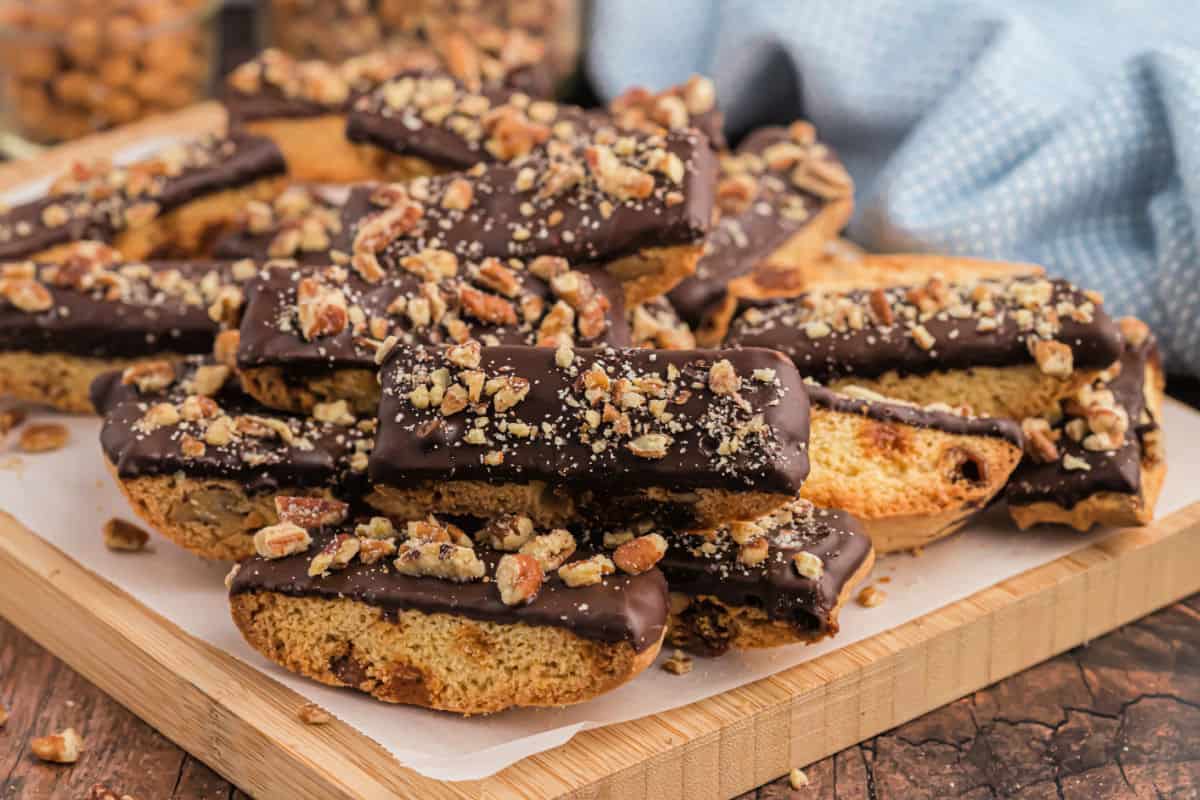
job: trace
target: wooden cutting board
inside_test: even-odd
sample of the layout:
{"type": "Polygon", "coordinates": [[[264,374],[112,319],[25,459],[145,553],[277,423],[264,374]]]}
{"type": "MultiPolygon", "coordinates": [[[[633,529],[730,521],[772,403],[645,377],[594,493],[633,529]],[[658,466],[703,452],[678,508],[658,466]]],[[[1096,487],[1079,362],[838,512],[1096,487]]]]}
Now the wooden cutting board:
{"type": "MultiPolygon", "coordinates": [[[[451,784],[435,782],[402,767],[379,746],[343,722],[315,728],[299,723],[295,710],[306,701],[255,668],[192,638],[0,511],[0,614],[189,752],[252,795],[263,798],[545,798],[572,797],[665,800],[703,800],[730,797],[863,740],[1104,633],[1200,589],[1200,506],[1198,502],[1144,528],[1130,529],[901,626],[738,689],[672,711],[580,733],[563,746],[526,759],[488,779],[451,784]]],[[[54,171],[75,157],[105,155],[145,136],[201,131],[222,125],[220,108],[208,104],[59,148],[34,161],[0,166],[0,191],[54,171]]]]}

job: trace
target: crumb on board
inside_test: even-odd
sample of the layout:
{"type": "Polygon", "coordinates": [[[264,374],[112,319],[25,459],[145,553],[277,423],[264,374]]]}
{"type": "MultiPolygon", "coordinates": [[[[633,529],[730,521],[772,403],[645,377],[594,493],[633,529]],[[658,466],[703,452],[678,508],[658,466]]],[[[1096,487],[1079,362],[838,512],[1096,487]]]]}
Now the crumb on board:
{"type": "Polygon", "coordinates": [[[789,784],[794,791],[810,785],[810,780],[804,771],[799,768],[793,768],[789,774],[789,784]]]}
{"type": "Polygon", "coordinates": [[[69,438],[69,432],[65,426],[55,423],[29,425],[21,430],[18,443],[21,450],[27,453],[36,453],[56,451],[65,446],[69,438]]]}
{"type": "Polygon", "coordinates": [[[691,672],[693,666],[693,662],[692,658],[677,648],[673,653],[662,665],[663,669],[675,675],[685,675],[691,672]]]}
{"type": "Polygon", "coordinates": [[[862,606],[868,608],[873,608],[879,606],[885,601],[887,596],[885,592],[873,585],[869,585],[861,590],[857,597],[857,602],[862,606]]]}
{"type": "Polygon", "coordinates": [[[149,539],[149,534],[137,525],[122,519],[114,517],[106,521],[103,526],[103,536],[105,545],[110,551],[121,552],[140,552],[144,550],[149,539]]]}
{"type": "Polygon", "coordinates": [[[323,725],[328,724],[333,721],[333,716],[328,712],[316,704],[310,702],[301,706],[297,713],[300,720],[308,725],[323,725]]]}

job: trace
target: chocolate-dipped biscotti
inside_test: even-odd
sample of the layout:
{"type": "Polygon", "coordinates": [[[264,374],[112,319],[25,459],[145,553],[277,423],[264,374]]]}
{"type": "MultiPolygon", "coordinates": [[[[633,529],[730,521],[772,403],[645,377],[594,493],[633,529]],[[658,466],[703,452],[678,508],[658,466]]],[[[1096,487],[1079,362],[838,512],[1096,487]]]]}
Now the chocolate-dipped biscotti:
{"type": "Polygon", "coordinates": [[[88,390],[92,380],[102,373],[150,360],[173,359],[211,351],[220,320],[235,312],[241,298],[241,283],[256,271],[252,264],[198,261],[140,263],[127,260],[102,243],[80,242],[60,249],[58,263],[12,262],[0,265],[0,394],[73,412],[91,412],[88,390]]]}
{"type": "Polygon", "coordinates": [[[846,240],[830,240],[817,258],[801,263],[761,262],[746,279],[769,289],[771,293],[748,291],[742,296],[751,297],[767,296],[784,297],[805,293],[919,286],[935,278],[947,283],[965,283],[978,280],[1005,280],[1043,276],[1046,270],[1033,264],[930,254],[867,254],[846,240]]]}
{"type": "Polygon", "coordinates": [[[965,408],[975,415],[1023,418],[1050,413],[1060,401],[1091,381],[1121,355],[1119,330],[1104,312],[1101,297],[1060,280],[1033,277],[1010,280],[980,280],[950,284],[937,277],[913,287],[807,293],[788,299],[743,302],[725,344],[773,348],[789,355],[803,374],[835,389],[853,383],[878,394],[920,404],[939,403],[965,408]]]}
{"type": "Polygon", "coordinates": [[[100,438],[103,453],[122,491],[140,517],[155,530],[191,552],[208,559],[241,560],[253,554],[253,531],[277,520],[275,501],[281,495],[357,498],[366,490],[367,454],[373,441],[375,419],[356,420],[343,404],[318,407],[313,416],[286,415],[263,409],[243,393],[228,367],[204,359],[193,359],[174,365],[164,362],[145,364],[100,376],[92,386],[92,402],[105,417],[100,438]]]}
{"type": "Polygon", "coordinates": [[[324,266],[331,263],[331,250],[350,245],[340,237],[344,229],[343,211],[348,195],[347,187],[322,185],[292,184],[271,200],[248,202],[240,211],[233,223],[214,243],[212,253],[214,258],[234,261],[248,259],[261,262],[270,259],[289,259],[301,264],[324,266]]]}
{"type": "Polygon", "coordinates": [[[612,114],[531,98],[528,93],[501,86],[474,87],[440,73],[412,73],[397,77],[355,102],[347,121],[346,138],[362,146],[360,157],[377,177],[395,180],[466,169],[478,163],[516,163],[551,143],[573,144],[617,131],[656,139],[694,129],[713,147],[724,138],[720,134],[721,117],[710,80],[696,76],[685,84],[656,95],[637,89],[614,101],[612,114]]]}
{"type": "Polygon", "coordinates": [[[451,250],[458,258],[479,262],[489,257],[531,259],[544,255],[566,258],[572,265],[598,264],[623,283],[629,306],[660,295],[693,270],[711,223],[715,158],[698,133],[686,132],[660,136],[617,137],[601,134],[577,144],[553,143],[515,164],[478,165],[467,172],[420,178],[401,184],[355,186],[341,203],[329,198],[306,205],[299,193],[292,223],[278,210],[255,205],[246,213],[260,218],[259,231],[220,243],[225,257],[292,257],[312,265],[345,264],[367,281],[378,281],[385,273],[405,271],[404,260],[430,250],[451,250]],[[339,207],[339,219],[335,222],[324,208],[339,207]]]}
{"type": "Polygon", "coordinates": [[[374,414],[380,399],[376,357],[384,343],[441,345],[477,339],[487,343],[553,347],[568,343],[584,347],[608,344],[622,347],[630,343],[620,284],[604,270],[594,267],[573,271],[564,259],[544,256],[529,261],[489,258],[476,262],[459,259],[452,250],[430,248],[401,260],[403,269],[371,283],[342,267],[268,270],[248,286],[246,309],[241,322],[237,366],[245,390],[268,407],[307,412],[317,403],[344,400],[357,412],[374,414]]]}
{"type": "Polygon", "coordinates": [[[668,533],[666,554],[658,565],[667,578],[671,593],[670,641],[676,645],[712,656],[732,650],[815,642],[838,633],[838,614],[856,587],[870,572],[875,559],[870,540],[852,516],[840,511],[818,509],[806,500],[796,500],[758,521],[735,523],[713,531],[668,533]]]}
{"type": "Polygon", "coordinates": [[[861,522],[879,554],[922,547],[955,531],[1002,491],[1023,455],[1020,425],[1009,419],[972,417],[943,405],[919,406],[886,398],[849,384],[840,393],[806,381],[810,404],[810,471],[800,495],[822,508],[846,510],[861,522]]]}
{"type": "Polygon", "coordinates": [[[684,320],[696,329],[698,339],[704,346],[715,346],[724,337],[739,298],[762,299],[796,293],[792,283],[768,279],[774,272],[756,272],[761,264],[804,264],[817,259],[825,246],[848,223],[853,210],[853,182],[831,149],[817,141],[814,128],[806,122],[796,122],[787,128],[773,127],[753,131],[736,151],[721,156],[722,176],[717,188],[718,223],[713,227],[695,272],[672,290],[669,298],[684,320]]]}
{"type": "Polygon", "coordinates": [[[1012,478],[1005,494],[1011,516],[1023,530],[1040,523],[1064,524],[1084,532],[1095,525],[1142,525],[1150,522],[1166,475],[1166,458],[1160,423],[1165,379],[1155,339],[1145,324],[1131,317],[1119,321],[1125,344],[1120,361],[1063,403],[1062,413],[1053,418],[1024,419],[1027,456],[1012,478]]]}
{"type": "Polygon", "coordinates": [[[235,132],[228,135],[208,135],[167,148],[146,159],[122,166],[103,161],[74,164],[55,180],[44,197],[8,208],[0,208],[0,260],[30,259],[52,260],[74,241],[95,240],[112,245],[127,258],[136,260],[154,257],[192,257],[204,254],[213,237],[234,219],[247,201],[271,198],[282,189],[286,165],[278,148],[268,139],[235,132]]]}
{"type": "MultiPolygon", "coordinates": [[[[378,162],[366,157],[346,136],[347,114],[357,101],[391,79],[405,72],[440,74],[473,88],[506,86],[534,97],[547,97],[551,87],[546,71],[538,66],[542,51],[541,42],[518,30],[504,30],[493,41],[495,52],[449,58],[434,42],[370,51],[335,64],[321,61],[300,61],[279,50],[268,49],[236,68],[228,77],[224,101],[232,124],[273,140],[285,154],[290,174],[294,180],[341,183],[383,179],[378,162]]],[[[393,170],[389,176],[398,181],[431,171],[393,170]]],[[[449,46],[458,50],[464,43],[457,38],[449,46]]]]}
{"type": "Polygon", "coordinates": [[[429,512],[489,516],[511,513],[529,515],[538,525],[553,525],[584,517],[596,522],[649,515],[670,526],[705,527],[760,517],[794,498],[807,471],[807,397],[798,373],[783,356],[766,350],[690,351],[501,347],[480,347],[469,344],[440,349],[396,347],[383,368],[379,432],[369,465],[373,490],[367,501],[382,512],[400,519],[418,518],[429,512]]]}
{"type": "Polygon", "coordinates": [[[489,713],[520,706],[563,706],[594,698],[634,677],[652,663],[661,646],[668,612],[666,582],[650,558],[619,559],[577,550],[573,534],[561,529],[539,534],[513,520],[500,520],[477,531],[478,543],[458,526],[432,517],[395,526],[384,518],[340,526],[345,511],[327,503],[320,509],[308,508],[257,534],[258,555],[235,568],[230,581],[230,604],[235,623],[251,646],[283,667],[329,685],[354,688],[387,702],[411,704],[464,714],[489,713]]]}

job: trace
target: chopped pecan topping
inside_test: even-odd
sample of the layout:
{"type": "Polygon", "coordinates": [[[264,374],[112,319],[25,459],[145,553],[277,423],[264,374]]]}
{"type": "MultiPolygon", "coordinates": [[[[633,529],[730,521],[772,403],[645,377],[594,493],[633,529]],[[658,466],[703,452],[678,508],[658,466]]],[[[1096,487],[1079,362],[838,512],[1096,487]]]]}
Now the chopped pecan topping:
{"type": "Polygon", "coordinates": [[[657,533],[651,533],[636,538],[619,546],[613,554],[612,559],[616,566],[624,572],[633,575],[637,575],[647,571],[655,566],[665,555],[667,548],[667,543],[664,537],[657,533]]]}
{"type": "Polygon", "coordinates": [[[560,579],[570,588],[580,588],[600,583],[606,575],[614,574],[615,567],[612,561],[608,556],[599,554],[590,557],[565,564],[557,569],[557,573],[560,579]]]}
{"type": "Polygon", "coordinates": [[[477,580],[485,575],[485,567],[472,548],[444,542],[424,542],[413,540],[401,543],[394,564],[396,571],[403,575],[436,577],[457,582],[467,582],[477,580]]]}
{"type": "Polygon", "coordinates": [[[568,531],[564,529],[556,529],[547,534],[537,536],[520,546],[519,552],[533,557],[539,564],[544,572],[548,573],[557,569],[576,551],[576,542],[574,536],[568,531]]]}
{"type": "Polygon", "coordinates": [[[272,559],[277,559],[306,551],[311,546],[311,537],[304,528],[289,522],[283,522],[264,528],[257,532],[254,537],[254,544],[256,553],[263,558],[272,559]]]}
{"type": "Polygon", "coordinates": [[[502,557],[497,566],[495,578],[503,603],[510,606],[527,604],[535,598],[543,581],[543,571],[537,559],[530,555],[518,553],[509,553],[502,557]]]}

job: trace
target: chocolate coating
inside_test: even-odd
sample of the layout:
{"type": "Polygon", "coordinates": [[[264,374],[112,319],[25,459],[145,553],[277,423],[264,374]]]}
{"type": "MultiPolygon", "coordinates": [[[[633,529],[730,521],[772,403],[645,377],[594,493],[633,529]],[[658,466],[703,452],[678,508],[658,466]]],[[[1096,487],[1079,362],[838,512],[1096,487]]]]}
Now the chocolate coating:
{"type": "Polygon", "coordinates": [[[958,435],[983,436],[1003,439],[1019,447],[1023,447],[1023,438],[1020,426],[1016,421],[1006,418],[974,417],[898,402],[867,400],[833,391],[807,380],[804,385],[811,405],[842,413],[856,414],[884,423],[894,423],[936,430],[958,435]]]}
{"type": "Polygon", "coordinates": [[[95,380],[90,391],[93,404],[105,417],[100,436],[102,450],[121,478],[181,474],[189,478],[217,478],[238,481],[251,493],[290,488],[321,487],[337,488],[342,497],[357,497],[365,488],[365,474],[352,470],[349,463],[360,442],[370,442],[369,433],[352,426],[335,425],[308,418],[264,410],[242,392],[236,378],[231,377],[214,399],[222,412],[236,419],[242,415],[285,421],[296,435],[307,441],[286,444],[277,437],[238,436],[231,444],[220,446],[209,444],[201,456],[187,456],[182,451],[182,437],[186,433],[203,440],[205,436],[197,423],[182,422],[147,430],[139,424],[152,404],[163,402],[179,404],[188,394],[186,383],[203,360],[192,358],[177,367],[178,382],[161,394],[143,395],[133,386],[121,384],[121,372],[106,373],[95,380]]]}
{"type": "Polygon", "coordinates": [[[1130,423],[1122,446],[1114,451],[1099,452],[1087,450],[1064,433],[1058,441],[1059,459],[1050,463],[1038,463],[1027,457],[1018,466],[1005,491],[1005,498],[1011,505],[1028,505],[1039,502],[1051,502],[1067,509],[1073,508],[1080,502],[1098,493],[1107,492],[1132,495],[1140,492],[1143,453],[1142,440],[1145,435],[1158,427],[1158,420],[1151,417],[1148,422],[1138,423],[1144,411],[1150,412],[1145,403],[1144,387],[1147,363],[1158,363],[1159,357],[1155,341],[1151,338],[1138,347],[1126,344],[1120,360],[1121,372],[1107,384],[1117,405],[1125,408],[1130,423]],[[1067,454],[1088,463],[1090,469],[1067,470],[1062,463],[1067,454]]]}
{"type": "Polygon", "coordinates": [[[160,215],[213,192],[238,187],[285,172],[286,164],[277,146],[266,138],[235,132],[226,137],[207,136],[186,144],[178,168],[162,166],[162,154],[115,171],[110,168],[97,182],[81,181],[78,188],[66,184],[63,190],[15,207],[0,215],[0,260],[25,258],[57,245],[88,239],[109,242],[129,225],[124,212],[131,207],[151,202],[157,205],[160,215]],[[43,217],[53,205],[70,211],[70,218],[60,224],[47,224],[43,217]],[[145,172],[151,176],[147,181],[136,181],[141,191],[133,189],[135,182],[127,175],[145,172]],[[115,187],[106,178],[113,172],[125,176],[115,187]]]}
{"type": "MultiPolygon", "coordinates": [[[[690,244],[700,241],[710,227],[716,160],[702,136],[695,132],[672,133],[662,140],[663,149],[677,156],[686,167],[681,184],[668,186],[660,176],[655,193],[645,199],[621,201],[600,190],[593,179],[585,179],[546,198],[537,198],[538,184],[523,190],[517,188],[522,169],[543,175],[551,166],[549,158],[531,157],[519,165],[489,164],[466,176],[474,190],[474,203],[465,211],[448,210],[427,202],[419,227],[384,251],[380,260],[387,266],[413,251],[428,248],[451,249],[461,257],[479,259],[487,256],[529,258],[544,255],[562,256],[574,265],[597,261],[610,261],[646,248],[690,244]],[[677,193],[681,202],[671,203],[665,196],[677,193]],[[517,232],[522,230],[530,232],[524,239],[517,232]]],[[[344,227],[347,232],[356,231],[370,207],[370,189],[355,188],[344,207],[344,227]]],[[[439,198],[456,175],[431,177],[427,183],[429,197],[439,198]]],[[[569,160],[583,167],[581,150],[569,160]]]]}
{"type": "MultiPolygon", "coordinates": [[[[811,193],[802,191],[791,184],[785,172],[777,173],[768,171],[756,177],[757,195],[742,213],[724,213],[708,235],[704,254],[697,264],[696,271],[668,293],[668,297],[682,318],[694,327],[700,326],[708,314],[725,300],[729,281],[748,273],[796,234],[810,224],[810,218],[829,202],[811,193]],[[781,213],[785,203],[803,209],[803,215],[781,213]]],[[[770,147],[792,139],[786,127],[765,127],[752,132],[737,148],[737,154],[759,156],[770,147]]],[[[821,158],[831,162],[838,161],[832,151],[826,150],[821,158]]]]}
{"type": "Polygon", "coordinates": [[[710,595],[729,605],[754,607],[763,610],[769,619],[788,622],[805,632],[836,633],[837,627],[833,617],[842,590],[869,556],[872,542],[855,519],[843,511],[817,509],[810,507],[795,513],[790,521],[768,534],[770,547],[767,558],[759,565],[749,566],[738,562],[738,546],[726,536],[720,536],[712,542],[710,555],[697,549],[705,542],[701,538],[682,533],[670,535],[668,552],[658,566],[666,574],[671,591],[693,596],[710,595]],[[818,580],[799,575],[792,558],[802,551],[819,557],[825,566],[818,580]]]}
{"type": "MultiPolygon", "coordinates": [[[[314,270],[272,269],[247,287],[247,301],[241,324],[238,364],[242,368],[277,365],[300,374],[332,368],[375,368],[375,343],[349,328],[333,336],[324,336],[310,341],[301,335],[296,318],[296,284],[314,270]]],[[[382,282],[372,285],[352,274],[341,287],[349,304],[361,307],[367,319],[378,318],[389,321],[388,334],[407,344],[437,345],[451,342],[444,327],[437,324],[415,327],[403,312],[389,313],[387,309],[399,298],[422,298],[423,281],[416,275],[404,270],[389,274],[382,282]]],[[[457,278],[444,280],[438,284],[451,313],[467,323],[470,337],[500,344],[536,345],[538,335],[538,321],[500,326],[481,321],[461,311],[458,290],[460,283],[488,293],[485,285],[457,278]]],[[[619,283],[600,268],[587,268],[582,271],[608,300],[607,324],[600,336],[590,340],[580,339],[580,344],[626,346],[630,341],[628,325],[625,321],[623,298],[619,283]]],[[[522,297],[538,297],[548,312],[556,300],[547,284],[524,269],[516,274],[521,284],[518,294],[510,300],[518,307],[522,297]]],[[[461,265],[461,272],[468,277],[468,265],[461,265]]]]}
{"type": "Polygon", "coordinates": [[[703,488],[795,494],[807,472],[808,401],[799,375],[780,354],[760,349],[733,351],[694,350],[688,351],[591,349],[574,351],[572,364],[567,369],[556,365],[557,352],[548,348],[484,347],[478,368],[489,379],[505,377],[528,380],[528,394],[507,412],[493,411],[489,400],[447,417],[435,407],[419,410],[409,396],[434,370],[451,366],[450,382],[457,380],[453,366],[437,351],[399,346],[383,368],[379,435],[369,466],[372,483],[409,488],[427,481],[472,480],[496,483],[544,481],[551,485],[585,489],[611,506],[618,495],[658,487],[684,491],[703,488]],[[603,368],[613,383],[627,376],[635,387],[647,377],[659,381],[669,421],[648,410],[655,397],[647,387],[638,406],[594,395],[595,408],[587,397],[585,373],[595,366],[603,368]],[[727,359],[742,382],[739,395],[719,395],[708,387],[711,366],[727,359]],[[670,439],[661,457],[636,456],[629,446],[646,432],[663,433],[670,439]],[[470,444],[465,437],[478,415],[489,420],[485,444],[470,444]],[[500,424],[527,423],[535,433],[529,439],[501,432],[500,424]],[[627,433],[619,433],[619,418],[598,422],[605,406],[615,415],[628,413],[627,433]],[[488,466],[483,459],[491,451],[501,451],[503,462],[488,466]],[[769,381],[751,377],[757,370],[772,371],[769,381]],[[595,427],[587,421],[588,411],[595,411],[595,427]]]}
{"type": "MultiPolygon", "coordinates": [[[[501,624],[522,624],[563,628],[583,638],[608,643],[628,642],[639,653],[659,642],[665,628],[668,606],[667,585],[662,573],[654,569],[636,576],[621,574],[608,575],[599,585],[568,588],[554,572],[545,576],[541,589],[530,604],[515,606],[504,605],[495,582],[458,583],[433,577],[415,577],[398,574],[387,559],[370,566],[355,560],[347,568],[316,577],[307,576],[310,559],[332,535],[328,533],[314,535],[314,545],[310,552],[271,561],[257,556],[243,563],[233,580],[230,595],[261,591],[269,591],[297,597],[347,598],[378,607],[392,615],[408,610],[447,614],[501,624]]],[[[480,547],[476,550],[491,576],[503,553],[480,547]]],[[[571,561],[591,555],[578,551],[571,561]]]]}
{"type": "MultiPolygon", "coordinates": [[[[37,312],[24,311],[0,297],[0,351],[27,351],[37,353],[62,353],[95,358],[135,358],[159,353],[198,354],[210,352],[219,326],[208,315],[208,305],[200,291],[190,297],[157,289],[150,280],[124,277],[128,289],[120,298],[107,299],[108,285],[99,285],[90,289],[58,285],[46,276],[63,270],[58,265],[37,265],[38,281],[50,294],[53,304],[48,310],[37,312]]],[[[177,270],[183,281],[196,286],[209,275],[209,282],[231,283],[230,265],[225,262],[149,262],[149,272],[159,275],[177,270]]],[[[120,274],[123,264],[110,269],[110,274],[120,274]]]]}
{"type": "MultiPolygon", "coordinates": [[[[1003,367],[1034,363],[1028,343],[1033,338],[1051,338],[1071,348],[1075,369],[1102,369],[1115,361],[1121,354],[1121,339],[1116,326],[1099,305],[1094,306],[1086,322],[1060,313],[1060,328],[1050,337],[1039,337],[1033,329],[1023,330],[1016,318],[1017,304],[1006,297],[996,299],[995,329],[980,330],[981,314],[971,313],[958,317],[944,311],[933,313],[922,322],[935,344],[928,350],[920,345],[899,314],[896,322],[885,325],[869,321],[858,329],[833,330],[818,337],[806,333],[805,324],[811,318],[832,324],[833,317],[812,316],[805,304],[822,301],[820,295],[804,294],[794,298],[775,300],[744,300],[739,303],[739,314],[731,325],[726,345],[774,348],[788,355],[805,375],[820,382],[854,376],[869,378],[894,370],[902,375],[981,367],[1003,367]]],[[[1051,299],[1040,308],[1050,309],[1062,302],[1074,307],[1092,303],[1083,292],[1062,279],[1049,282],[1051,299]]],[[[871,290],[858,290],[835,295],[857,309],[870,309],[871,290]]],[[[892,298],[894,308],[912,289],[873,290],[892,298]]],[[[1016,280],[1008,283],[984,282],[1001,288],[1047,282],[1041,278],[1016,280]]]]}

